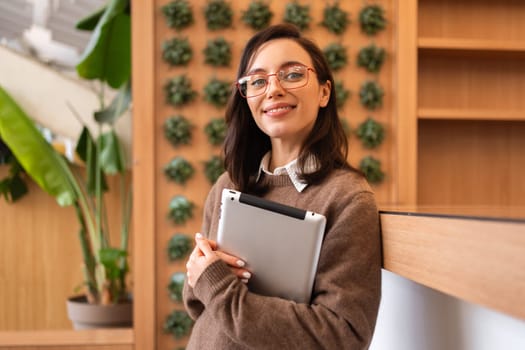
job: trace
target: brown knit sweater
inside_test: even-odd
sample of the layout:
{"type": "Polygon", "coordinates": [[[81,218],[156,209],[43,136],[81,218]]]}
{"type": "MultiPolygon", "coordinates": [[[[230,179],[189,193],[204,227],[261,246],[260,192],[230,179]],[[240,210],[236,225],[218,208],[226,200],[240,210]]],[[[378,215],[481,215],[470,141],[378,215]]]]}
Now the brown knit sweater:
{"type": "MultiPolygon", "coordinates": [[[[196,321],[186,349],[272,349],[365,349],[369,346],[375,325],[380,300],[381,278],[381,257],[378,213],[373,194],[365,180],[354,172],[346,170],[335,170],[320,185],[309,185],[301,194],[296,190],[287,175],[272,176],[264,175],[260,181],[266,181],[271,187],[264,198],[324,214],[327,219],[326,231],[320,255],[311,304],[301,304],[275,297],[262,296],[250,292],[245,284],[232,274],[224,262],[218,261],[209,266],[202,274],[192,289],[186,284],[184,288],[184,303],[191,317],[196,321]]],[[[202,233],[210,239],[216,239],[222,188],[234,188],[227,175],[223,174],[211,190],[206,202],[202,233]]]]}

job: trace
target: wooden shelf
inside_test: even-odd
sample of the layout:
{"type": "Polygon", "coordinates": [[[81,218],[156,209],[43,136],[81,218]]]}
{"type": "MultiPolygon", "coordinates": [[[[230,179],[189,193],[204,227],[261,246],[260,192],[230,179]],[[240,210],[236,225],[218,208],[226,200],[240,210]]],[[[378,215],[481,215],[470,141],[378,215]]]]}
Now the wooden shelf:
{"type": "Polygon", "coordinates": [[[132,328],[113,328],[115,329],[77,330],[14,331],[4,331],[0,332],[0,348],[3,346],[52,346],[56,347],[71,346],[127,345],[133,345],[134,335],[132,328]]]}
{"type": "Polygon", "coordinates": [[[525,121],[525,110],[481,109],[454,109],[432,108],[418,108],[418,119],[439,120],[482,120],[505,121],[525,121]]]}
{"type": "Polygon", "coordinates": [[[448,50],[490,52],[525,53],[525,41],[521,40],[520,41],[508,40],[493,40],[471,39],[449,38],[425,37],[420,37],[418,40],[418,49],[439,50],[448,50]]]}
{"type": "Polygon", "coordinates": [[[525,290],[525,272],[523,268],[525,261],[523,250],[525,246],[525,222],[445,217],[407,213],[403,210],[397,213],[381,211],[381,219],[384,265],[385,269],[431,288],[476,304],[482,305],[521,319],[525,319],[525,309],[523,305],[523,290],[525,290]]]}

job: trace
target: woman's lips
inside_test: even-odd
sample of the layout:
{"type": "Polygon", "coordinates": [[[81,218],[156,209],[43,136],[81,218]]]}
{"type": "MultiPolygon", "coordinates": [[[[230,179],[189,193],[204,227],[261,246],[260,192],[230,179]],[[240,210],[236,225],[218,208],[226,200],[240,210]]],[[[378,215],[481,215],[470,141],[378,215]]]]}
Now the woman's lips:
{"type": "Polygon", "coordinates": [[[273,116],[277,116],[288,113],[291,110],[295,108],[295,106],[289,105],[280,105],[276,106],[272,106],[263,110],[263,111],[266,115],[273,116]]]}

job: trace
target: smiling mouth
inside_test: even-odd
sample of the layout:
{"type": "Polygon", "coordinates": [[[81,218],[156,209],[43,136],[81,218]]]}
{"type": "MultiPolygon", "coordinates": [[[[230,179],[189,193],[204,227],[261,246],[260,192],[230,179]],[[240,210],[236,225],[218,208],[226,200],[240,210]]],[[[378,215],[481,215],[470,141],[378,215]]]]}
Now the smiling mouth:
{"type": "Polygon", "coordinates": [[[264,109],[264,113],[279,113],[279,112],[291,110],[295,108],[295,106],[286,106],[282,107],[273,108],[265,110],[264,109]]]}

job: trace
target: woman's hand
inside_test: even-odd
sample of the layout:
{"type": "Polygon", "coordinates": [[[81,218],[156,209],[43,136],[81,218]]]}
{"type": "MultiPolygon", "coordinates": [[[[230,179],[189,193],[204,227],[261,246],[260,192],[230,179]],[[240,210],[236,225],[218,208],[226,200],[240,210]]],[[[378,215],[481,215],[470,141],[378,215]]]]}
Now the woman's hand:
{"type": "Polygon", "coordinates": [[[196,282],[204,270],[216,260],[221,259],[229,266],[233,273],[245,283],[247,283],[252,274],[249,271],[243,268],[245,266],[245,262],[234,256],[223,252],[217,249],[217,244],[215,241],[206,239],[198,232],[195,237],[196,244],[190,256],[186,265],[187,271],[187,276],[188,284],[193,288],[196,282]]]}

